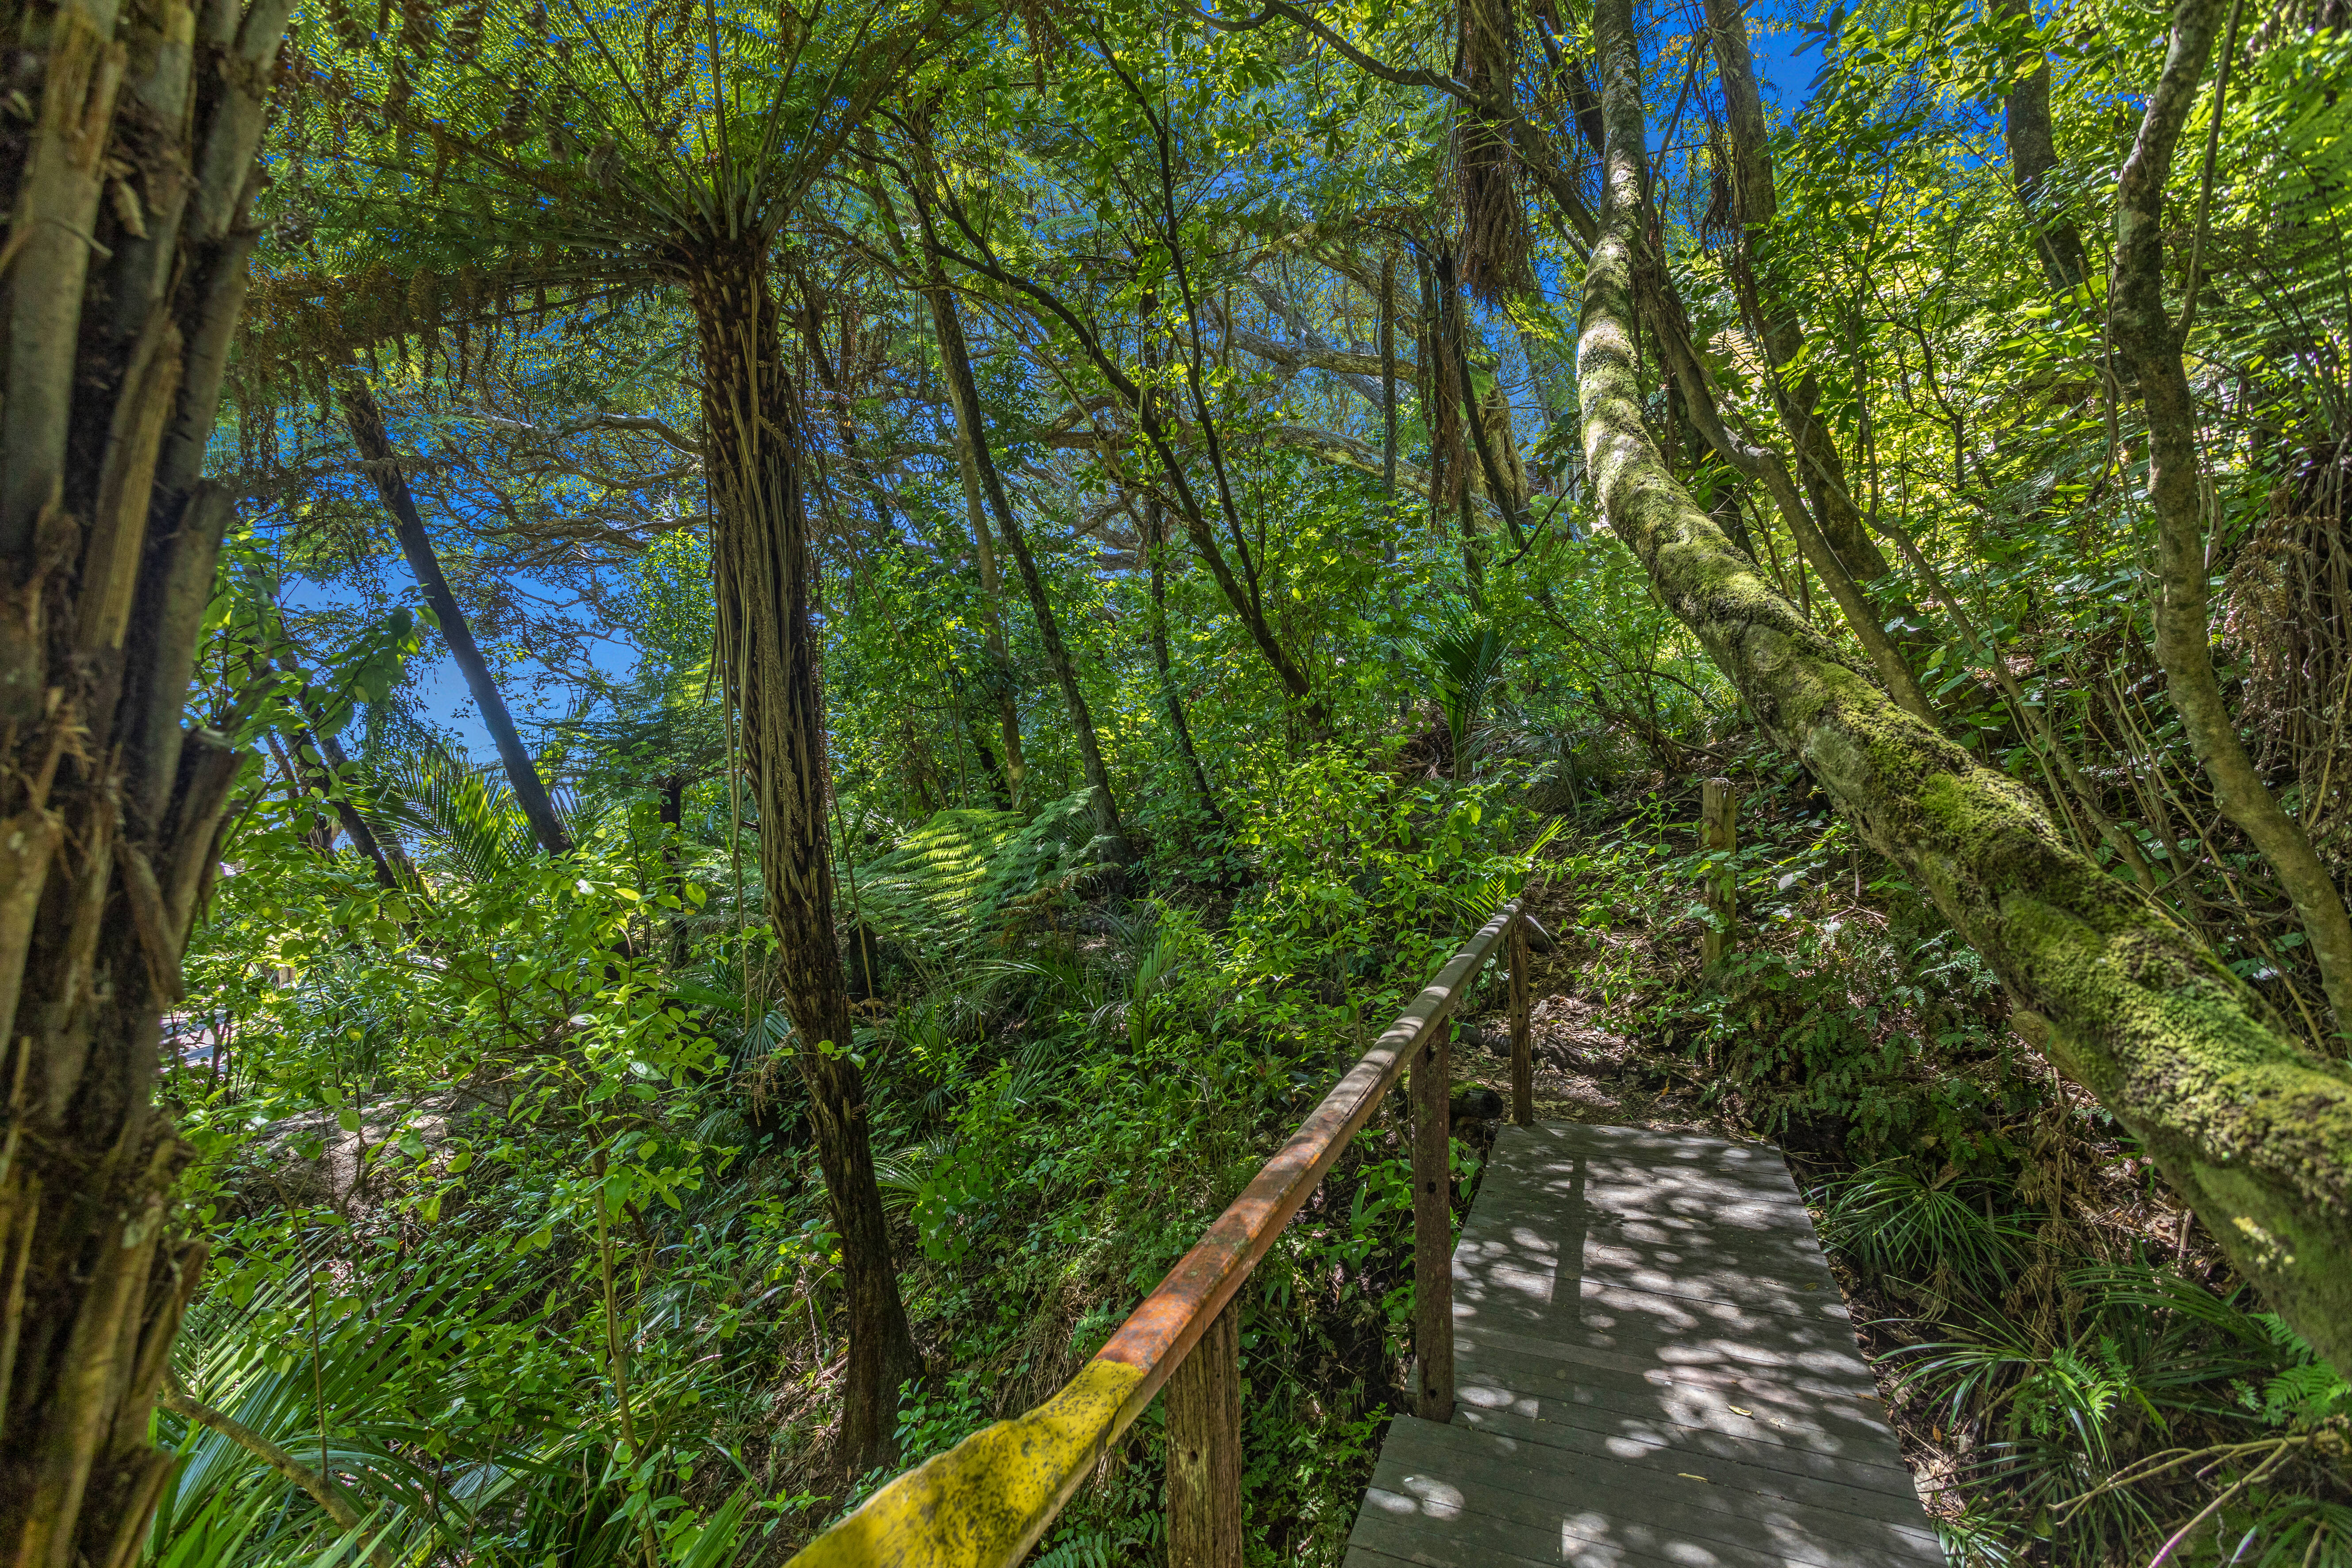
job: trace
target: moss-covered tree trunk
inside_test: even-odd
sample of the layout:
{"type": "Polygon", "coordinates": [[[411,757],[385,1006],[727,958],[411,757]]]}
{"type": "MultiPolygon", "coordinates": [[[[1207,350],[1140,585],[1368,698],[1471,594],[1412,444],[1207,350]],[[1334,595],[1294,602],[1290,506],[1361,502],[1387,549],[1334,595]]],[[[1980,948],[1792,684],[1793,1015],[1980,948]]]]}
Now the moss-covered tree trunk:
{"type": "Polygon", "coordinates": [[[2208,584],[2209,564],[2195,403],[2182,361],[2180,333],[2164,303],[2164,191],[2180,131],[2190,114],[2225,7],[2221,0],[2188,0],[2178,8],[2167,61],[2120,179],[2113,332],[2138,383],[2149,433],[2149,503],[2158,526],[2155,648],[2176,710],[2224,811],[2268,860],[2294,904],[2317,964],[2336,1030],[2352,1029],[2352,923],[2342,895],[2297,818],[2284,809],[2264,783],[2237,731],[2211,661],[2208,584]]]}
{"type": "Polygon", "coordinates": [[[180,1004],[185,938],[215,868],[222,824],[243,757],[221,733],[183,727],[184,707],[232,496],[200,479],[254,238],[255,151],[291,0],[215,7],[202,27],[186,0],[134,8],[86,0],[11,7],[4,27],[18,113],[0,119],[0,160],[10,198],[0,363],[0,1561],[16,1568],[121,1568],[136,1557],[173,1458],[150,1443],[151,1412],[205,1249],[173,1224],[170,1190],[191,1152],[152,1103],[164,1011],[180,1004]]]}
{"type": "Polygon", "coordinates": [[[1643,424],[1631,294],[1643,216],[1644,119],[1632,0],[1597,0],[1595,17],[1607,134],[1601,230],[1590,261],[1578,351],[1582,435],[1590,471],[1607,522],[1643,563],[1659,593],[1737,686],[1771,738],[1802,761],[1866,839],[1905,869],[2001,977],[2019,1012],[2046,1023],[2046,1049],[2063,1071],[2092,1091],[2146,1147],[2242,1273],[2338,1370],[2352,1370],[2352,1074],[2289,1037],[2260,999],[2195,936],[2068,846],[2037,799],[1901,710],[1773,590],[1666,470],[1643,424]]]}
{"type": "Polygon", "coordinates": [[[767,285],[761,247],[741,238],[707,240],[684,271],[701,349],[705,459],[712,506],[718,658],[740,720],[743,764],[758,822],[758,850],[775,948],[773,975],[794,1029],[797,1061],[809,1090],[812,1131],[841,1240],[849,1329],[840,1454],[855,1471],[886,1462],[894,1455],[898,1388],[922,1372],[903,1306],[873,1162],[863,1076],[852,1055],[852,1015],[834,921],[835,891],[827,827],[825,725],[809,611],[813,586],[796,402],[783,364],[778,305],[767,285]]]}

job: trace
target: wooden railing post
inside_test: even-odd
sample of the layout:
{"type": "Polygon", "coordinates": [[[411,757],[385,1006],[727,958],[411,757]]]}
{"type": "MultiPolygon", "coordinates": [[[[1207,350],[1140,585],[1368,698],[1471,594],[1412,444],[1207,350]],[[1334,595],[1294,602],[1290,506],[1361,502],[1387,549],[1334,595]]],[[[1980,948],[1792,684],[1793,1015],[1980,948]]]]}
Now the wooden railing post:
{"type": "Polygon", "coordinates": [[[793,1558],[796,1568],[866,1568],[883,1562],[912,1568],[1015,1568],[1099,1466],[1106,1452],[1156,1398],[1164,1397],[1170,1440],[1169,1536],[1173,1563],[1237,1568],[1243,1561],[1237,1292],[1407,1073],[1412,1079],[1418,1414],[1443,1421],[1454,1412],[1448,1045],[1453,1010],[1509,937],[1518,906],[1498,908],[1346,1073],[1097,1353],[1044,1404],[973,1434],[948,1452],[897,1477],[793,1558]]]}
{"type": "Polygon", "coordinates": [[[1167,1426],[1167,1490],[1168,1558],[1171,1568],[1241,1568],[1244,1562],[1238,1328],[1241,1308],[1237,1297],[1213,1320],[1196,1347],[1172,1372],[1163,1392],[1167,1426]]]}
{"type": "Polygon", "coordinates": [[[1509,939],[1509,999],[1508,1009],[1511,1058],[1512,1108],[1514,1122],[1524,1127],[1533,1125],[1532,1086],[1533,1072],[1529,1008],[1529,949],[1523,915],[1513,921],[1509,939]]]}
{"type": "MultiPolygon", "coordinates": [[[[1706,905],[1717,920],[1703,936],[1703,964],[1711,969],[1733,951],[1736,912],[1736,875],[1728,867],[1708,873],[1706,905]]],[[[1703,784],[1702,812],[1703,847],[1709,852],[1729,852],[1736,848],[1736,797],[1728,778],[1710,778],[1703,784]]]]}
{"type": "Polygon", "coordinates": [[[1454,1331],[1451,1309],[1450,1118],[1449,1027],[1436,1028],[1412,1066],[1411,1095],[1414,1111],[1412,1173],[1414,1228],[1416,1416],[1441,1423],[1450,1421],[1454,1406],[1454,1331]]]}

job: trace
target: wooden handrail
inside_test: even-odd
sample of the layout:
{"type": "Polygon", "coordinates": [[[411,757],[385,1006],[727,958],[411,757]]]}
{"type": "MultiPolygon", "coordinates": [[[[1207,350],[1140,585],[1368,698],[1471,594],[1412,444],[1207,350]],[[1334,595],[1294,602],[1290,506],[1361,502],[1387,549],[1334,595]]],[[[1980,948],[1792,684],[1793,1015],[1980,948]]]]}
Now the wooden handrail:
{"type": "MultiPolygon", "coordinates": [[[[1419,1058],[1436,1066],[1436,1117],[1445,1116],[1442,1029],[1461,993],[1516,928],[1521,905],[1515,900],[1506,902],[1335,1086],[1287,1142],[1080,1372],[1048,1400],[1020,1416],[993,1425],[892,1481],[793,1558],[793,1568],[890,1564],[908,1568],[1011,1568],[1039,1540],[1069,1499],[1198,1343],[1410,1064],[1419,1058]]],[[[1444,1404],[1451,1407],[1451,1353],[1444,1372],[1444,1404]]]]}

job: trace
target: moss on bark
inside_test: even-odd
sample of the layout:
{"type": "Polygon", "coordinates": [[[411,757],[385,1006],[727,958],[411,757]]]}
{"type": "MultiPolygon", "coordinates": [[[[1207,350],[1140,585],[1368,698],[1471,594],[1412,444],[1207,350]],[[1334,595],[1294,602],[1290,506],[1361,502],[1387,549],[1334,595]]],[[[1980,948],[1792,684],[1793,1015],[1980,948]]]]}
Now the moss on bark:
{"type": "Polygon", "coordinates": [[[1632,265],[1643,215],[1643,112],[1631,0],[1598,0],[1595,16],[1608,136],[1601,233],[1591,255],[1579,346],[1582,433],[1589,468],[1608,524],[1644,563],[1659,593],[1738,687],[1775,743],[1801,757],[1867,841],[1906,870],[2002,979],[2018,1008],[2047,1025],[2045,1049],[2062,1070],[2093,1092],[2144,1144],[2239,1268],[2338,1371],[2352,1372],[2352,1073],[2302,1046],[2198,937],[2068,846],[2037,797],[1902,710],[1779,595],[1668,472],[1642,425],[1632,330],[1632,265]]]}

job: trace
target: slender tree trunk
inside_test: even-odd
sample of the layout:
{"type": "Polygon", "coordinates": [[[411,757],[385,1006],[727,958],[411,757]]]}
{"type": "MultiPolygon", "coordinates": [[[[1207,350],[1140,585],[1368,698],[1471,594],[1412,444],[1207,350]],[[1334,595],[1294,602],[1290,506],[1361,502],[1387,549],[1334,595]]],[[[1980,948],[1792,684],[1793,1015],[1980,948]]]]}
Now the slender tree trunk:
{"type": "Polygon", "coordinates": [[[2345,1130],[2352,1125],[2352,1071],[2322,1058],[2282,1030],[2267,1006],[2197,938],[2071,847],[2032,796],[1898,709],[1769,587],[1663,467],[1643,426],[1633,337],[1632,275],[1643,231],[1645,131],[1632,0],[1596,0],[1608,136],[1601,234],[1588,271],[1579,350],[1582,431],[1589,468],[1609,524],[1643,562],[1659,594],[1727,674],[1775,742],[1801,759],[1868,841],[1905,868],[2003,980],[2023,1026],[2042,1036],[2058,1068],[2098,1096],[2188,1199],[2236,1267],[2338,1371],[2352,1369],[2352,1173],[2345,1130]]]}
{"type": "Polygon", "coordinates": [[[265,732],[264,739],[283,782],[289,819],[297,826],[299,837],[313,853],[323,858],[332,854],[335,828],[311,798],[311,787],[305,769],[297,763],[275,732],[265,732]]]}
{"type": "MultiPolygon", "coordinates": [[[[1395,248],[1392,244],[1382,251],[1378,305],[1377,349],[1381,361],[1383,521],[1381,542],[1383,564],[1393,565],[1396,559],[1396,512],[1398,411],[1395,342],[1395,248]]],[[[1392,605],[1398,595],[1392,584],[1389,591],[1392,605]]]]}
{"type": "MultiPolygon", "coordinates": [[[[1034,279],[1006,268],[950,201],[945,209],[981,254],[958,253],[941,245],[931,217],[929,202],[918,184],[913,188],[927,249],[934,258],[953,258],[961,267],[1029,298],[1071,331],[1089,359],[1125,404],[1140,408],[1139,419],[1192,542],[1231,606],[1290,696],[1298,701],[1310,728],[1319,732],[1328,730],[1328,710],[1315,697],[1305,671],[1282,646],[1259,600],[1255,562],[1229,503],[1220,507],[1244,571],[1238,578],[1216,538],[1212,521],[1190,479],[1168,428],[1086,321],[1054,292],[1034,279]]],[[[1204,430],[1214,421],[1204,399],[1198,411],[1204,430]]],[[[1221,485],[1221,504],[1230,502],[1221,485]]]]}
{"type": "MultiPolygon", "coordinates": [[[[982,590],[982,626],[990,695],[996,709],[1003,742],[1003,783],[1008,794],[1007,808],[1019,809],[1024,801],[1025,762],[1018,706],[1018,688],[1005,636],[1001,576],[972,456],[959,422],[957,442],[958,467],[982,590]]],[[[860,132],[860,157],[872,183],[868,191],[900,266],[909,275],[921,273],[926,301],[933,318],[935,338],[940,334],[940,313],[949,287],[936,254],[908,246],[875,160],[870,133],[860,132]]]]}
{"type": "Polygon", "coordinates": [[[1168,637],[1163,574],[1164,516],[1158,498],[1146,496],[1143,510],[1142,542],[1149,564],[1150,604],[1150,638],[1171,731],[1199,797],[1211,821],[1222,829],[1226,825],[1194,746],[1174,670],[1168,637]]]}
{"type": "Polygon", "coordinates": [[[982,496],[1013,558],[1031,604],[1048,664],[1060,684],[1088,787],[1093,791],[1103,832],[1114,840],[1121,860],[1130,854],[1111,781],[1104,763],[1094,722],[1044,584],[989,449],[965,338],[951,294],[942,287],[931,292],[943,365],[964,450],[970,455],[982,496]]]}
{"type": "Polygon", "coordinates": [[[1452,255],[1441,248],[1434,263],[1447,319],[1447,337],[1463,398],[1463,416],[1476,454],[1486,493],[1503,519],[1515,548],[1523,548],[1526,542],[1521,516],[1523,496],[1496,452],[1496,443],[1478,395],[1466,345],[1472,329],[1455,276],[1452,255]]]}
{"type": "MultiPolygon", "coordinates": [[[[419,879],[403,841],[396,833],[371,826],[370,837],[379,846],[383,859],[400,886],[413,889],[419,885],[419,879]]],[[[320,738],[320,745],[331,774],[344,786],[338,796],[344,804],[351,804],[347,781],[351,776],[352,763],[336,734],[327,734],[320,738]]]]}
{"type": "Polygon", "coordinates": [[[664,833],[660,855],[665,867],[664,891],[677,901],[670,916],[669,961],[674,968],[684,967],[689,953],[690,944],[685,922],[688,909],[681,852],[684,792],[689,781],[684,773],[672,773],[656,781],[659,793],[658,819],[664,833]]]}
{"type": "Polygon", "coordinates": [[[6,34],[17,103],[31,112],[7,141],[8,269],[0,306],[0,1561],[15,1568],[121,1568],[135,1558],[175,1458],[151,1446],[151,1411],[205,1249],[177,1228],[170,1192],[192,1152],[154,1105],[163,1010],[183,1001],[181,962],[193,917],[212,878],[240,755],[223,735],[182,722],[232,494],[198,478],[243,298],[259,132],[291,0],[225,6],[202,28],[184,0],[137,9],[100,3],[12,13],[6,34]],[[116,178],[148,196],[139,234],[102,187],[116,178]]]}
{"type": "Polygon", "coordinates": [[[1794,454],[1795,478],[1811,501],[1812,520],[1841,568],[1861,584],[1885,578],[1890,569],[1853,505],[1840,455],[1818,416],[1819,384],[1809,371],[1790,379],[1786,373],[1801,345],[1801,329],[1795,310],[1759,283],[1754,262],[1768,242],[1763,229],[1776,210],[1768,134],[1742,9],[1737,0],[1706,0],[1709,37],[1724,88],[1734,169],[1735,207],[1743,227],[1743,240],[1732,261],[1734,283],[1759,327],[1774,402],[1794,454]]]}
{"type": "Polygon", "coordinates": [[[966,734],[976,754],[991,803],[998,810],[1012,810],[1014,803],[1003,763],[988,742],[986,729],[963,700],[962,682],[960,677],[956,680],[958,710],[966,727],[966,734]]]}
{"type": "Polygon", "coordinates": [[[1777,209],[1773,169],[1769,145],[1769,129],[1748,43],[1744,0],[1703,0],[1709,38],[1718,68],[1732,153],[1731,182],[1735,221],[1744,229],[1755,230],[1769,223],[1777,209]]]}
{"type": "Polygon", "coordinates": [[[1003,626],[1002,583],[993,542],[982,498],[976,461],[959,419],[957,439],[958,468],[975,550],[975,558],[982,588],[983,647],[988,660],[987,682],[996,709],[1003,750],[1003,767],[1010,807],[1019,809],[1024,799],[1025,766],[1014,677],[1003,626]]]}
{"type": "Polygon", "coordinates": [[[1862,591],[1814,523],[1813,517],[1778,450],[1751,446],[1732,434],[1723,423],[1707,375],[1688,339],[1678,299],[1672,294],[1662,272],[1647,256],[1636,273],[1636,294],[1644,299],[1666,371],[1684,393],[1683,403],[1704,438],[1732,466],[1760,481],[1780,512],[1801,556],[1822,578],[1888,690],[1909,714],[1933,725],[1934,710],[1907,661],[1862,591]]]}
{"type": "Polygon", "coordinates": [[[304,787],[328,801],[346,836],[370,861],[376,881],[389,892],[404,890],[385,847],[352,802],[337,766],[324,755],[324,746],[308,727],[294,731],[288,739],[291,755],[289,765],[298,771],[304,787]]]}
{"type": "Polygon", "coordinates": [[[569,855],[574,847],[527,749],[523,744],[464,614],[442,573],[437,554],[390,443],[381,409],[363,376],[355,371],[338,378],[337,392],[351,435],[394,524],[399,544],[467,685],[500,758],[515,798],[542,850],[552,857],[569,855]]]}
{"type": "Polygon", "coordinates": [[[398,837],[382,833],[361,813],[350,790],[351,762],[334,733],[321,733],[322,719],[307,685],[296,694],[296,705],[308,722],[288,738],[292,758],[287,765],[299,770],[303,784],[331,804],[347,837],[370,858],[378,883],[390,891],[400,892],[419,886],[416,875],[398,837]]]}
{"type": "Polygon", "coordinates": [[[2150,504],[2158,524],[2155,647],[2175,709],[2215,789],[2217,803],[2268,860],[2294,904],[2313,952],[2338,1033],[2352,1028],[2352,924],[2343,897],[2297,819],[2284,809],[2264,783],[2240,737],[2212,666],[2208,602],[2209,563],[2193,395],[2183,367],[2180,336],[2164,304],[2164,192],[2179,132],[2192,109],[2224,5],[2220,0],[2184,0],[2178,5],[2168,60],[2119,182],[2114,335],[2139,381],[2150,437],[2150,504]]]}
{"type": "MultiPolygon", "coordinates": [[[[2003,100],[2005,133],[2016,195],[2035,237],[2036,251],[2052,289],[2066,292],[2086,281],[2088,267],[2083,242],[2073,222],[2050,202],[2047,184],[2057,163],[2051,106],[2051,71],[2046,54],[2036,46],[2032,49],[2032,69],[2018,77],[2003,100]]],[[[2032,0],[1995,0],[1999,15],[2032,25],[2032,0]]]]}
{"type": "Polygon", "coordinates": [[[740,721],[742,761],[759,823],[758,850],[776,952],[773,971],[810,1097],[810,1121],[842,1247],[850,1331],[840,1454],[857,1471],[893,1457],[898,1386],[922,1374],[902,1302],[872,1157],[865,1086],[851,1050],[852,1019],[834,916],[835,888],[827,830],[825,726],[810,611],[813,584],[796,403],[783,366],[777,306],[766,285],[763,253],[749,240],[709,240],[685,280],[701,352],[706,460],[712,510],[719,662],[740,721]]]}

